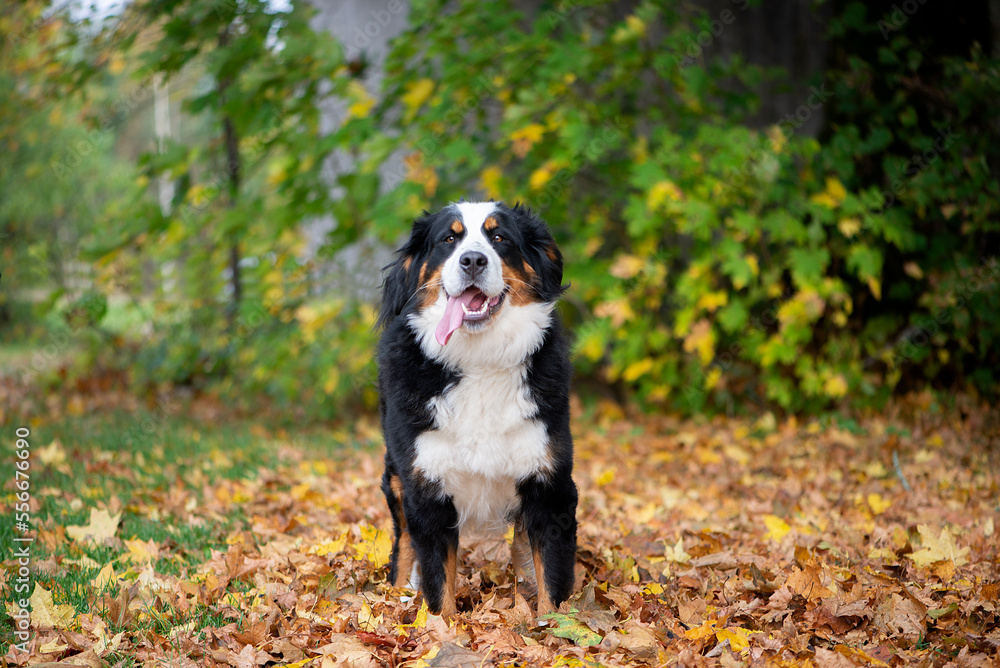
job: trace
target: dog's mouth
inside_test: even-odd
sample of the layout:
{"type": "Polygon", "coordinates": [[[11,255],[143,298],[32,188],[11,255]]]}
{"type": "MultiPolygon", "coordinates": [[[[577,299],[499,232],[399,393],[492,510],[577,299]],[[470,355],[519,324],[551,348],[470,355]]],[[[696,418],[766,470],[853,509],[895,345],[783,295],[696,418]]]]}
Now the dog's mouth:
{"type": "Polygon", "coordinates": [[[506,292],[501,293],[491,298],[476,287],[470,287],[457,296],[449,295],[444,314],[435,331],[436,339],[441,346],[446,345],[452,334],[466,323],[475,327],[480,326],[492,317],[501,307],[504,301],[506,292]]]}

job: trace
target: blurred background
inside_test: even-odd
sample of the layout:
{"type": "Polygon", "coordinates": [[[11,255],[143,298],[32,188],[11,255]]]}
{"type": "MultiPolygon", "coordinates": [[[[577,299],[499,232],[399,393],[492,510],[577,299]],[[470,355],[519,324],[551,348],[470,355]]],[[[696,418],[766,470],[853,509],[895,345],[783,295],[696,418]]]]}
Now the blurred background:
{"type": "Polygon", "coordinates": [[[882,407],[893,396],[916,393],[993,402],[1000,372],[1000,114],[1000,3],[974,0],[957,9],[943,3],[833,0],[576,1],[283,0],[144,0],[91,3],[27,0],[0,8],[0,411],[28,400],[35,409],[83,413],[90,395],[111,390],[146,399],[168,390],[213,398],[241,412],[267,407],[295,419],[340,420],[375,406],[373,310],[381,272],[417,214],[463,197],[527,202],[549,223],[564,252],[571,289],[560,309],[573,331],[579,392],[642,408],[693,413],[821,412],[836,407],[882,407]]]}

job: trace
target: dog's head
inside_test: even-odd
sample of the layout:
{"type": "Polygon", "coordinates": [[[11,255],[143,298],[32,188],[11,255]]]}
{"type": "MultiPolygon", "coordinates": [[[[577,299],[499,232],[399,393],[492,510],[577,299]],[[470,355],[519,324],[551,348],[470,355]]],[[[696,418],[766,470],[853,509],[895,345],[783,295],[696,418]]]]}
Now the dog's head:
{"type": "Polygon", "coordinates": [[[415,221],[410,238],[398,253],[398,258],[387,268],[389,272],[384,282],[379,324],[384,327],[399,316],[406,317],[425,342],[431,336],[441,346],[446,346],[453,336],[472,337],[485,334],[521,309],[534,307],[547,315],[562,292],[562,257],[546,225],[520,204],[510,209],[500,202],[454,203],[435,214],[427,214],[415,221]]]}

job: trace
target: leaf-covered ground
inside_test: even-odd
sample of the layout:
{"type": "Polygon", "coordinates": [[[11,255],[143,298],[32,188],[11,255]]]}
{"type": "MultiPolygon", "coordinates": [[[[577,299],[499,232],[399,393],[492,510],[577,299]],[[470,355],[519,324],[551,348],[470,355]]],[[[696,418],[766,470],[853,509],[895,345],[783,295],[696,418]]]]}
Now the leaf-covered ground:
{"type": "MultiPolygon", "coordinates": [[[[419,596],[386,585],[390,522],[378,486],[381,451],[375,418],[361,415],[340,429],[293,430],[234,420],[198,401],[179,411],[157,406],[117,411],[126,400],[74,395],[0,416],[8,435],[26,414],[32,431],[32,513],[35,521],[30,654],[5,646],[7,664],[226,666],[747,665],[814,666],[996,666],[1000,635],[1000,560],[998,552],[1000,436],[979,407],[942,412],[929,396],[901,404],[888,417],[820,420],[628,418],[612,404],[576,410],[577,481],[581,491],[577,594],[556,615],[535,620],[532,585],[514,580],[503,539],[468,544],[460,564],[458,617],[448,621],[427,613],[419,596]]],[[[2,641],[12,642],[16,563],[7,558],[2,591],[7,604],[2,641]]]]}

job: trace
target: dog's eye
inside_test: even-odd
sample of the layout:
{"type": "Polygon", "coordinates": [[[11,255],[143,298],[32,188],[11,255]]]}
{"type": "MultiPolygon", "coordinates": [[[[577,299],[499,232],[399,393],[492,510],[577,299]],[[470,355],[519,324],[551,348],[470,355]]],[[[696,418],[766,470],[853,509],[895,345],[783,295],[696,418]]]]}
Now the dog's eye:
{"type": "Polygon", "coordinates": [[[504,241],[504,238],[499,234],[495,234],[493,237],[493,241],[496,243],[500,243],[504,241]]]}
{"type": "Polygon", "coordinates": [[[444,240],[445,242],[450,244],[455,242],[456,238],[455,235],[448,235],[444,240]]]}

